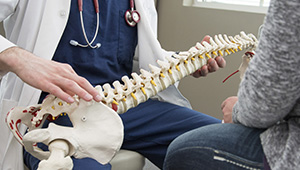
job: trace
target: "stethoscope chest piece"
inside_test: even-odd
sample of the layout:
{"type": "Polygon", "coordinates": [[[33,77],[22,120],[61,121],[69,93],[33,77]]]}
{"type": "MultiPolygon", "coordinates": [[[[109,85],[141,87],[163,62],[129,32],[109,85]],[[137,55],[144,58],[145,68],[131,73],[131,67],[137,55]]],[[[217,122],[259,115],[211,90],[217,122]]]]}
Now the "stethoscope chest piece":
{"type": "Polygon", "coordinates": [[[136,24],[140,21],[140,17],[139,13],[135,10],[127,10],[125,13],[125,19],[128,25],[132,27],[136,26],[136,24]]]}
{"type": "Polygon", "coordinates": [[[139,15],[138,11],[134,10],[134,1],[132,0],[130,0],[130,7],[131,9],[126,11],[125,14],[125,20],[129,26],[133,27],[137,25],[136,24],[140,21],[140,13],[139,15]]]}

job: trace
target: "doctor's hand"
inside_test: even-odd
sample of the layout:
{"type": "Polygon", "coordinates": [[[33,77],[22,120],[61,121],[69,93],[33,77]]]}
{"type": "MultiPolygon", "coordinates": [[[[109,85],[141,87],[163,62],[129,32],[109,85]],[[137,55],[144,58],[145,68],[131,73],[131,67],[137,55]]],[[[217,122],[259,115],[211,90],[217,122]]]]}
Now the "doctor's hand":
{"type": "Polygon", "coordinates": [[[77,75],[70,65],[66,64],[59,63],[54,61],[48,60],[38,57],[31,53],[18,47],[12,47],[5,50],[0,53],[0,59],[1,71],[9,71],[13,72],[25,82],[30,85],[43,91],[50,93],[63,100],[69,103],[75,102],[72,96],[76,94],[81,98],[87,101],[89,101],[93,99],[99,102],[101,98],[99,94],[91,84],[84,78],[77,75]]]}
{"type": "Polygon", "coordinates": [[[224,123],[233,123],[232,116],[232,114],[233,108],[235,104],[238,100],[238,97],[237,96],[233,96],[231,97],[227,97],[229,98],[225,99],[221,105],[221,109],[223,113],[223,117],[224,123]]]}
{"type": "MultiPolygon", "coordinates": [[[[223,57],[219,56],[215,58],[210,58],[207,62],[207,64],[202,66],[202,67],[193,73],[192,75],[197,78],[202,77],[204,77],[209,73],[217,71],[220,68],[224,68],[226,66],[226,62],[223,57]]],[[[210,42],[210,36],[205,36],[202,41],[210,42]]]]}

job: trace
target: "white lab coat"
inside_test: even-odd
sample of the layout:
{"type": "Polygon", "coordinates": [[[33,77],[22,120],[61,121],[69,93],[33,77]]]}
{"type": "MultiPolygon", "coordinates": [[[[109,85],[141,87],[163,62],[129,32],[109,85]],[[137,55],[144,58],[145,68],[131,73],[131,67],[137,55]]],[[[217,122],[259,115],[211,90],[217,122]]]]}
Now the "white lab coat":
{"type": "MultiPolygon", "coordinates": [[[[34,53],[37,56],[50,60],[53,55],[61,37],[67,22],[71,0],[0,0],[0,21],[4,20],[4,25],[6,33],[6,38],[0,36],[0,52],[8,48],[16,45],[34,53]]],[[[15,139],[4,122],[6,114],[10,109],[16,106],[26,106],[36,104],[39,98],[41,91],[30,86],[21,81],[14,73],[1,73],[6,75],[1,79],[0,96],[0,170],[23,170],[23,165],[22,150],[21,146],[15,139]]],[[[137,57],[134,57],[139,60],[139,67],[148,70],[148,64],[156,65],[156,59],[163,60],[165,55],[170,55],[170,53],[163,50],[156,38],[157,32],[157,16],[155,8],[154,1],[146,0],[135,0],[135,5],[141,16],[141,20],[138,26],[138,40],[139,44],[137,50],[137,57]]],[[[175,86],[172,86],[158,95],[160,99],[183,106],[190,107],[189,103],[179,92],[175,86]]],[[[24,132],[26,128],[21,126],[20,131],[24,132]]]]}

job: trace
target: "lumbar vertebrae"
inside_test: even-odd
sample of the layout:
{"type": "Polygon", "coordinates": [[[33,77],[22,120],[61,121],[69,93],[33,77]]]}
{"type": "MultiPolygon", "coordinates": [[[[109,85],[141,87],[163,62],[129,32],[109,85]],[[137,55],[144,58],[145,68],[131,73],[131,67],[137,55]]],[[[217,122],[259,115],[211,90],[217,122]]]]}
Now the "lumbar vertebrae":
{"type": "Polygon", "coordinates": [[[71,156],[78,158],[90,157],[103,164],[108,163],[120,148],[123,140],[123,127],[122,122],[117,113],[121,114],[154,96],[159,92],[165,89],[184,77],[194,72],[206,64],[208,59],[218,56],[225,56],[243,49],[254,50],[258,42],[254,35],[241,32],[240,35],[233,36],[221,35],[217,35],[210,39],[210,43],[206,42],[198,43],[187,51],[175,53],[170,57],[166,57],[165,61],[157,61],[157,66],[149,65],[150,71],[140,70],[141,74],[131,73],[132,79],[127,76],[122,77],[123,84],[116,80],[112,85],[108,84],[96,87],[102,97],[102,102],[87,102],[75,96],[75,102],[71,104],[65,102],[50,94],[41,104],[25,108],[21,107],[17,107],[11,110],[7,115],[6,121],[9,127],[19,142],[24,145],[26,150],[38,158],[45,161],[41,162],[39,168],[42,169],[51,167],[57,169],[72,169],[71,156]],[[40,129],[46,118],[55,119],[60,115],[68,114],[74,127],[66,127],[60,126],[50,123],[49,127],[45,129],[40,129]],[[23,136],[18,129],[20,122],[28,126],[29,132],[23,136]],[[36,143],[41,142],[49,146],[50,152],[43,151],[37,147],[36,143]]]}

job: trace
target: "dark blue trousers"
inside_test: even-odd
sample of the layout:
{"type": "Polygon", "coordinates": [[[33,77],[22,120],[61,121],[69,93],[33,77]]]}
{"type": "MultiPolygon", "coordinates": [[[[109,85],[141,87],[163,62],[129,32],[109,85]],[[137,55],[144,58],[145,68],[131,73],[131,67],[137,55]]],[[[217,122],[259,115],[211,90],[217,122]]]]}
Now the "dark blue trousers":
{"type": "MultiPolygon", "coordinates": [[[[153,100],[149,100],[136,107],[129,110],[120,116],[124,124],[124,141],[122,147],[123,149],[132,150],[138,152],[147,158],[157,166],[162,168],[168,146],[176,137],[190,130],[207,125],[216,123],[220,123],[220,120],[187,108],[164,102],[153,100]]],[[[77,159],[73,158],[74,165],[74,169],[82,170],[84,169],[95,170],[110,169],[111,165],[102,165],[90,158],[82,159],[77,159]]],[[[25,164],[31,169],[37,169],[39,160],[35,158],[25,151],[24,152],[24,156],[25,164]]],[[[63,116],[56,120],[55,123],[67,126],[71,125],[67,117],[63,116]]]]}

